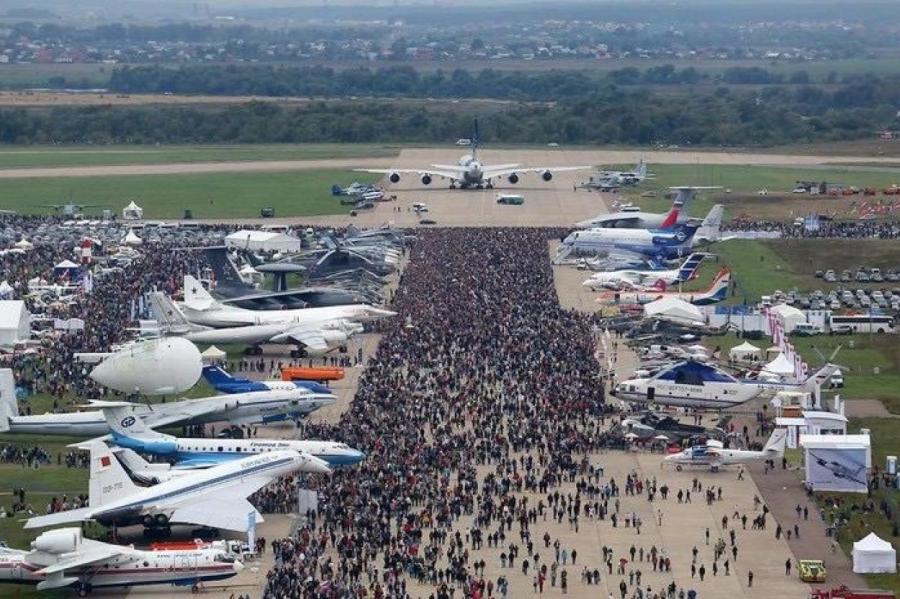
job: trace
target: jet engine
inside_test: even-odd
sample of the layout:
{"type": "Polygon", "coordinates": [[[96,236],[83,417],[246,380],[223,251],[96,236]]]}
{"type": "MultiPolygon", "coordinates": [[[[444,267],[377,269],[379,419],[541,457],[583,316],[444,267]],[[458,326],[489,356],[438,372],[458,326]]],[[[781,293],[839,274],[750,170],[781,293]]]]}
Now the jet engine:
{"type": "Polygon", "coordinates": [[[427,174],[423,174],[421,178],[421,183],[424,185],[428,185],[432,182],[432,178],[431,176],[427,174]]]}
{"type": "Polygon", "coordinates": [[[389,179],[391,183],[397,183],[400,181],[400,177],[399,173],[393,172],[389,174],[389,179]]]}
{"type": "Polygon", "coordinates": [[[551,181],[553,177],[553,176],[550,170],[545,170],[541,175],[542,179],[547,182],[551,181]]]}
{"type": "Polygon", "coordinates": [[[32,542],[31,546],[33,550],[51,554],[59,554],[72,552],[76,550],[80,544],[81,540],[81,531],[77,528],[64,528],[43,533],[32,542]]]}
{"type": "Polygon", "coordinates": [[[518,183],[519,179],[519,176],[515,173],[513,173],[508,176],[508,181],[510,184],[514,184],[518,183]]]}

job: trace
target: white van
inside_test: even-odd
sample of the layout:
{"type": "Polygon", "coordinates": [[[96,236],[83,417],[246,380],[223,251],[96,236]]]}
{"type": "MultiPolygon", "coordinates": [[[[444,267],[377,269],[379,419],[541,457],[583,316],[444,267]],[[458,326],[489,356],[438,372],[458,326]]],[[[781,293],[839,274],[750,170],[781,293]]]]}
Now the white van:
{"type": "Polygon", "coordinates": [[[818,325],[810,323],[798,323],[794,328],[791,334],[799,336],[810,336],[822,334],[825,331],[818,325]]]}

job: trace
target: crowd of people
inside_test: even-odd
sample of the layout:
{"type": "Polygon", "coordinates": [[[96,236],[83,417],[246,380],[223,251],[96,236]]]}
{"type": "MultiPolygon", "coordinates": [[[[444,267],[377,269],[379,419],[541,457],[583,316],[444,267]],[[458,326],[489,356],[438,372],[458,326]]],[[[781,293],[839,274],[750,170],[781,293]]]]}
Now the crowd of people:
{"type": "Polygon", "coordinates": [[[798,239],[815,238],[873,239],[900,239],[900,221],[894,220],[830,220],[820,219],[816,226],[809,227],[790,221],[780,221],[743,218],[729,221],[722,226],[723,231],[734,232],[756,232],[775,233],[780,238],[798,239]]]}

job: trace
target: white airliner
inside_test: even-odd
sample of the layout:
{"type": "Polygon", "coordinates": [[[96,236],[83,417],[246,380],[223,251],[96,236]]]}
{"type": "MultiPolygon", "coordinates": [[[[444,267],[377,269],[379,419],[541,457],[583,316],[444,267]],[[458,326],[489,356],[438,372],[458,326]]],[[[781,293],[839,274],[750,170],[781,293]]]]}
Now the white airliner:
{"type": "Polygon", "coordinates": [[[595,273],[589,278],[583,282],[583,286],[593,290],[608,289],[618,290],[623,289],[644,289],[652,287],[662,288],[662,290],[671,285],[688,281],[696,277],[699,267],[706,255],[701,253],[694,253],[689,256],[679,268],[667,270],[653,269],[627,269],[595,273]]]}
{"type": "Polygon", "coordinates": [[[113,452],[100,440],[91,444],[91,464],[89,488],[89,506],[30,518],[25,525],[26,529],[92,520],[107,525],[127,526],[133,524],[142,524],[146,527],[168,527],[170,523],[191,524],[240,532],[246,531],[251,513],[260,523],[264,519],[245,498],[281,476],[295,472],[329,473],[330,469],[324,461],[307,454],[291,450],[278,451],[248,456],[149,487],[140,487],[133,482],[113,452]]]}
{"type": "Polygon", "coordinates": [[[418,176],[423,185],[430,185],[435,177],[449,180],[451,189],[458,187],[462,189],[473,188],[493,188],[495,180],[505,178],[511,184],[518,183],[521,175],[529,173],[540,173],[541,178],[547,182],[552,180],[554,171],[558,172],[582,170],[591,168],[590,166],[550,167],[522,167],[519,163],[492,165],[486,165],[479,160],[477,153],[479,144],[477,119],[475,125],[475,132],[471,142],[472,152],[463,156],[453,165],[432,164],[430,168],[414,169],[354,169],[360,172],[386,174],[391,183],[399,183],[402,174],[412,174],[418,176]]]}
{"type": "Polygon", "coordinates": [[[666,290],[664,286],[644,290],[628,291],[612,291],[602,292],[596,301],[602,304],[646,304],[664,298],[676,298],[699,306],[715,304],[727,298],[731,277],[731,271],[726,267],[719,270],[713,279],[708,289],[704,291],[692,291],[666,290]]]}
{"type": "Polygon", "coordinates": [[[102,402],[102,409],[112,432],[111,442],[121,447],[132,449],[141,453],[154,455],[175,460],[177,468],[205,468],[245,457],[249,454],[266,453],[276,451],[292,450],[312,455],[332,465],[348,465],[358,463],[365,457],[363,453],[340,442],[312,440],[221,439],[193,438],[177,438],[171,435],[159,433],[146,426],[142,421],[131,416],[129,403],[123,402],[102,402]]]}
{"type": "Polygon", "coordinates": [[[647,166],[643,159],[640,159],[638,163],[632,171],[601,171],[596,178],[609,184],[620,185],[636,185],[647,179],[653,178],[655,176],[647,172],[647,166]]]}
{"type": "MultiPolygon", "coordinates": [[[[289,421],[303,416],[323,406],[332,404],[337,400],[333,394],[314,391],[301,386],[239,393],[148,405],[144,404],[133,404],[132,414],[140,418],[150,427],[160,427],[228,421],[231,425],[263,424],[280,421],[289,421]]],[[[61,435],[81,437],[94,437],[109,434],[109,427],[100,409],[61,413],[49,413],[37,415],[19,415],[12,370],[0,368],[0,432],[47,435],[61,435]]]]}
{"type": "Polygon", "coordinates": [[[767,382],[749,379],[739,379],[710,364],[693,361],[684,361],[662,370],[652,376],[625,380],[616,385],[615,397],[626,401],[698,408],[724,409],[742,404],[756,397],[765,391],[789,390],[810,392],[818,396],[822,385],[839,367],[829,363],[801,383],[789,383],[767,382]]]}
{"type": "Polygon", "coordinates": [[[775,429],[762,450],[757,451],[726,449],[721,442],[714,440],[709,440],[704,444],[691,447],[681,452],[667,456],[663,459],[666,464],[674,465],[676,470],[680,471],[685,466],[701,466],[708,467],[713,471],[717,471],[720,467],[765,459],[773,459],[783,455],[786,443],[786,429],[775,429]]]}
{"type": "Polygon", "coordinates": [[[617,212],[609,214],[601,214],[589,219],[578,222],[576,226],[580,228],[635,228],[642,229],[665,228],[688,220],[689,203],[694,197],[697,191],[721,189],[720,187],[700,186],[678,186],[668,188],[675,193],[671,210],[667,213],[654,213],[644,212],[640,207],[633,205],[625,205],[617,212]]]}
{"type": "Polygon", "coordinates": [[[290,330],[290,338],[310,348],[327,348],[327,340],[322,330],[334,330],[348,322],[353,323],[369,321],[396,315],[397,313],[364,304],[358,304],[312,308],[277,310],[251,310],[221,303],[214,299],[193,276],[188,275],[184,277],[184,301],[179,305],[184,316],[190,323],[216,328],[264,325],[294,325],[290,330]]]}
{"type": "MultiPolygon", "coordinates": [[[[291,321],[268,324],[255,324],[217,328],[191,323],[182,310],[163,292],[152,292],[149,298],[151,307],[159,327],[158,332],[170,335],[180,335],[186,340],[196,343],[209,344],[245,344],[257,347],[264,343],[296,345],[298,350],[292,350],[292,357],[320,356],[337,349],[345,349],[348,340],[352,335],[362,332],[363,325],[346,319],[340,319],[318,323],[312,326],[291,321]]],[[[229,306],[227,309],[245,310],[242,308],[233,308],[229,306]]],[[[320,310],[323,308],[311,308],[303,310],[320,310]]]]}
{"type": "Polygon", "coordinates": [[[156,584],[193,586],[205,581],[223,580],[234,576],[244,568],[243,564],[227,553],[227,548],[222,540],[188,549],[142,550],[129,546],[114,545],[84,538],[80,528],[72,527],[44,532],[31,543],[31,551],[0,547],[0,582],[19,583],[35,583],[39,591],[72,587],[80,596],[88,595],[94,588],[127,587],[156,584]]]}

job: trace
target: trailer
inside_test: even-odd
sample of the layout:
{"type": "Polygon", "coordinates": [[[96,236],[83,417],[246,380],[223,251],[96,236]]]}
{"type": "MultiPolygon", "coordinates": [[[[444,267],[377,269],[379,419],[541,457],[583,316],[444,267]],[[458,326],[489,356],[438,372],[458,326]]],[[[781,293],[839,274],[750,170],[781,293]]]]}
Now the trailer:
{"type": "Polygon", "coordinates": [[[895,599],[893,591],[872,589],[849,589],[847,586],[843,585],[832,590],[817,589],[813,590],[810,599],[895,599]]]}

